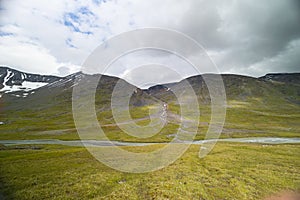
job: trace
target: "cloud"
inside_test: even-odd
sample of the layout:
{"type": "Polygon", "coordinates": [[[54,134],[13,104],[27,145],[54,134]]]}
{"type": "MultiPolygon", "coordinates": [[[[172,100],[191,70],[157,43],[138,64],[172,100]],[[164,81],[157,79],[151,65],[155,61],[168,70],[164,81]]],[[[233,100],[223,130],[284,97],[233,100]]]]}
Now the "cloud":
{"type": "Polygon", "coordinates": [[[276,72],[286,72],[288,68],[289,73],[290,72],[299,72],[300,66],[299,68],[300,59],[299,54],[300,56],[300,39],[296,40],[294,40],[289,43],[289,45],[276,55],[270,58],[267,58],[260,62],[250,66],[248,69],[248,73],[251,73],[251,71],[257,71],[261,73],[261,74],[265,73],[269,71],[276,72]]]}
{"type": "Polygon", "coordinates": [[[57,70],[57,73],[55,75],[61,76],[65,76],[79,71],[81,70],[81,67],[79,66],[74,65],[70,63],[67,64],[61,65],[60,65],[57,70]]]}
{"type": "MultiPolygon", "coordinates": [[[[271,62],[265,62],[268,60],[274,60],[274,57],[281,55],[281,60],[285,60],[289,59],[286,52],[291,42],[300,38],[300,26],[298,26],[300,19],[299,7],[295,6],[297,1],[290,0],[286,1],[274,0],[271,5],[268,1],[245,0],[243,1],[226,1],[215,0],[211,1],[193,1],[189,10],[181,22],[182,26],[181,30],[194,38],[205,47],[222,72],[226,72],[239,73],[257,76],[276,70],[273,66],[266,66],[271,62]]],[[[296,59],[294,64],[281,66],[282,71],[295,71],[288,66],[299,66],[300,64],[296,59]]],[[[285,64],[277,59],[278,64],[285,64]]]]}
{"type": "MultiPolygon", "coordinates": [[[[72,72],[78,68],[92,51],[105,40],[117,34],[137,28],[150,27],[158,27],[174,29],[182,32],[197,40],[203,46],[219,68],[220,72],[235,73],[259,76],[269,72],[290,72],[299,71],[300,62],[298,56],[299,52],[300,28],[299,24],[300,18],[300,4],[298,0],[274,0],[270,3],[269,1],[247,0],[240,1],[234,0],[225,1],[221,0],[194,0],[178,1],[168,0],[164,1],[158,0],[149,1],[145,0],[92,0],[88,1],[82,0],[54,0],[50,3],[45,1],[33,0],[24,1],[20,0],[0,1],[0,64],[10,65],[23,71],[53,74],[64,74],[72,72]]],[[[134,62],[128,60],[135,60],[152,59],[152,63],[165,62],[172,66],[175,71],[180,71],[184,76],[194,74],[187,68],[175,64],[180,62],[174,57],[172,62],[169,55],[155,55],[152,51],[141,55],[132,55],[120,62],[116,69],[109,71],[112,75],[120,76],[134,68],[134,62]]],[[[173,80],[170,76],[166,75],[160,79],[173,80]]],[[[191,57],[197,57],[197,52],[191,52],[191,57]]]]}
{"type": "Polygon", "coordinates": [[[17,37],[13,35],[1,36],[0,47],[0,59],[2,63],[10,66],[14,66],[21,70],[29,72],[34,72],[34,71],[47,74],[54,72],[48,69],[59,66],[59,64],[54,56],[50,55],[48,49],[44,48],[40,45],[36,43],[36,41],[25,38],[19,36],[17,37]]]}
{"type": "Polygon", "coordinates": [[[137,85],[143,88],[150,85],[151,86],[159,83],[172,82],[180,80],[189,76],[197,73],[197,71],[185,60],[175,55],[165,51],[161,50],[146,49],[144,50],[138,50],[122,56],[117,60],[110,65],[105,74],[112,74],[110,75],[118,74],[122,78],[135,85],[137,85]]]}

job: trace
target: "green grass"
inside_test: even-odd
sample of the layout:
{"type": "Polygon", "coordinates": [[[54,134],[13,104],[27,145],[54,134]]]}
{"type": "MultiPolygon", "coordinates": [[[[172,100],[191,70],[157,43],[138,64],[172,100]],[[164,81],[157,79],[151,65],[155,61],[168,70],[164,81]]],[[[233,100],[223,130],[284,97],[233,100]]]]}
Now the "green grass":
{"type": "MultiPolygon", "coordinates": [[[[252,137],[299,137],[300,129],[299,122],[300,118],[299,111],[299,106],[291,107],[278,107],[278,109],[272,109],[269,107],[264,107],[260,104],[254,102],[258,99],[252,99],[253,102],[229,101],[228,104],[224,129],[221,138],[252,137]]],[[[8,123],[0,126],[0,140],[23,139],[51,139],[74,140],[79,139],[74,123],[71,112],[65,112],[62,108],[43,110],[43,112],[37,112],[34,110],[20,110],[12,112],[5,112],[0,114],[0,121],[4,121],[8,123]]],[[[121,131],[115,124],[111,111],[105,110],[98,113],[98,120],[101,125],[113,125],[108,127],[102,127],[109,138],[113,140],[137,142],[167,142],[173,138],[168,136],[176,133],[179,126],[178,122],[172,121],[157,134],[149,138],[143,139],[132,137],[121,131]]],[[[210,108],[206,105],[200,105],[200,123],[198,133],[195,138],[197,140],[204,139],[210,120],[210,108]]],[[[135,121],[139,125],[146,125],[150,122],[147,117],[149,113],[149,109],[146,105],[145,107],[137,107],[131,109],[131,117],[140,121],[135,121]]],[[[169,106],[169,112],[176,114],[180,114],[180,109],[178,105],[171,103],[169,106]]]]}
{"type": "MultiPolygon", "coordinates": [[[[0,199],[2,194],[10,199],[203,199],[207,200],[220,199],[260,199],[272,193],[287,189],[300,190],[300,145],[270,145],[218,143],[210,155],[202,159],[198,158],[199,146],[193,145],[178,161],[163,169],[155,172],[143,174],[136,174],[122,173],[109,168],[97,161],[82,147],[70,147],[55,145],[23,145],[7,147],[0,146],[0,199]]],[[[227,107],[226,120],[221,138],[252,137],[300,137],[300,106],[296,103],[299,98],[297,91],[299,86],[286,86],[254,81],[249,79],[235,81],[228,78],[225,82],[227,95],[227,107]]],[[[5,124],[0,126],[0,140],[27,139],[50,139],[73,140],[79,139],[72,116],[71,91],[62,94],[46,95],[41,99],[25,99],[23,103],[11,101],[7,101],[0,113],[0,118],[5,124]]],[[[122,132],[115,124],[110,107],[110,91],[113,84],[107,84],[105,91],[96,96],[96,107],[98,120],[110,140],[137,142],[167,142],[173,139],[171,135],[177,132],[179,125],[175,118],[155,136],[145,139],[133,137],[122,132]]],[[[199,95],[200,111],[201,115],[199,129],[196,140],[204,139],[210,119],[210,111],[208,94],[198,88],[200,93],[205,95],[199,95]]],[[[130,106],[130,114],[138,125],[146,125],[150,122],[147,117],[153,105],[149,102],[148,106],[130,106]]],[[[170,95],[168,99],[168,111],[180,115],[180,108],[170,95]]],[[[155,150],[159,145],[143,147],[125,147],[135,152],[155,150]]],[[[141,96],[136,100],[141,100],[147,96],[141,96]]],[[[194,86],[199,86],[197,81],[194,86]]]]}
{"type": "MultiPolygon", "coordinates": [[[[299,86],[274,83],[258,82],[248,78],[235,80],[236,78],[229,78],[225,80],[227,96],[226,120],[224,125],[225,129],[220,138],[241,137],[300,137],[300,108],[299,104],[291,103],[287,98],[297,100],[299,97],[297,90],[299,86]]],[[[6,123],[0,126],[0,140],[21,139],[55,139],[70,140],[79,139],[74,123],[72,112],[71,95],[71,91],[67,92],[54,97],[50,97],[42,100],[32,99],[34,106],[29,98],[25,104],[18,105],[21,102],[4,102],[4,109],[0,113],[0,120],[6,123]]],[[[148,142],[164,142],[173,139],[167,136],[176,133],[178,126],[178,122],[173,121],[159,133],[153,137],[146,139],[138,139],[127,135],[115,126],[102,128],[106,131],[108,137],[114,140],[137,142],[137,141],[148,142]]],[[[105,91],[96,96],[96,106],[98,122],[102,125],[115,124],[114,118],[110,109],[110,86],[108,85],[105,91]]],[[[209,104],[202,101],[200,97],[207,97],[199,94],[200,113],[201,115],[199,129],[198,133],[195,138],[196,140],[204,138],[210,121],[211,113],[209,104]]],[[[147,106],[130,106],[130,113],[132,118],[140,121],[135,121],[139,125],[147,125],[149,122],[149,111],[153,111],[154,106],[151,101],[147,106]]],[[[168,103],[168,111],[176,115],[180,115],[180,108],[176,101],[171,99],[168,103]]]]}
{"type": "MultiPolygon", "coordinates": [[[[0,192],[9,199],[204,199],[208,200],[219,199],[260,199],[272,193],[287,189],[300,190],[300,150],[299,145],[271,145],[218,143],[212,152],[202,160],[198,158],[199,146],[194,145],[178,160],[164,169],[150,173],[140,174],[123,173],[107,167],[96,160],[82,147],[68,147],[56,145],[39,145],[34,150],[31,145],[11,147],[0,147],[0,192]]],[[[126,147],[126,149],[139,152],[152,150],[158,146],[150,146],[146,147],[126,147]]]]}

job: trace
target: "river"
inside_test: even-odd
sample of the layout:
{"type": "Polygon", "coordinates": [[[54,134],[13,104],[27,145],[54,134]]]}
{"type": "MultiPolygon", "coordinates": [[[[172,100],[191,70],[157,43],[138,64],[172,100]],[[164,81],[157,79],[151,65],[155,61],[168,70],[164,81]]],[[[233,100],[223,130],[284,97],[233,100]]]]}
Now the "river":
{"type": "MultiPolygon", "coordinates": [[[[55,145],[78,146],[101,147],[110,146],[144,146],[158,144],[168,144],[166,143],[162,143],[130,142],[109,141],[87,140],[72,140],[68,141],[55,139],[39,139],[35,140],[0,140],[0,144],[7,146],[16,145],[26,145],[49,144],[55,145]]],[[[228,142],[245,143],[249,143],[272,144],[293,144],[300,143],[300,138],[287,138],[265,137],[250,137],[248,138],[231,138],[211,140],[199,140],[191,142],[179,142],[177,143],[197,144],[201,144],[210,142],[214,141],[221,142],[228,142]]]]}

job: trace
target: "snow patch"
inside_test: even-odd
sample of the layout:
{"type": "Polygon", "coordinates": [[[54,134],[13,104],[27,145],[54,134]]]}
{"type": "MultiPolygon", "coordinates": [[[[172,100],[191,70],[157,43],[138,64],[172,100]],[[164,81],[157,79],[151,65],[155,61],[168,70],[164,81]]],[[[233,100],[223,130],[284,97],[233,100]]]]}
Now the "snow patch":
{"type": "Polygon", "coordinates": [[[41,82],[35,82],[25,81],[21,84],[23,85],[16,85],[10,86],[6,85],[7,80],[5,79],[3,84],[4,86],[0,91],[1,92],[7,93],[19,91],[26,91],[26,92],[39,88],[48,84],[49,83],[41,82]]]}

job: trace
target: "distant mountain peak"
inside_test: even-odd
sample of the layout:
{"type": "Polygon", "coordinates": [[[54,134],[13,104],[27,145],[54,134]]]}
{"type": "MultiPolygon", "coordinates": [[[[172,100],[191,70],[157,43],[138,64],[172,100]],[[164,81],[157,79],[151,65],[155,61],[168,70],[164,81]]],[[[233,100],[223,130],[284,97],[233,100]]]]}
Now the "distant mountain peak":
{"type": "MultiPolygon", "coordinates": [[[[109,91],[113,91],[116,82],[120,80],[120,78],[106,75],[94,74],[90,75],[82,72],[71,74],[65,77],[61,77],[26,73],[6,67],[0,67],[0,97],[4,95],[8,97],[18,97],[41,96],[42,93],[45,97],[50,93],[65,94],[67,90],[68,92],[72,91],[73,87],[78,84],[78,81],[84,81],[97,80],[101,75],[101,80],[99,79],[98,89],[109,91]]],[[[279,85],[284,85],[291,86],[294,88],[298,88],[300,84],[300,73],[270,73],[258,78],[233,74],[221,74],[228,98],[235,99],[244,99],[252,97],[260,97],[264,95],[268,89],[273,88],[276,90],[280,90],[275,88],[279,85]]],[[[210,78],[214,78],[218,74],[205,74],[201,75],[192,76],[178,82],[154,85],[147,89],[141,90],[139,92],[144,92],[159,99],[166,101],[174,98],[172,91],[173,86],[184,90],[183,81],[188,81],[195,91],[196,94],[205,102],[209,102],[209,95],[203,77],[210,78]]],[[[294,93],[292,94],[288,94],[289,101],[298,102],[298,94],[294,93]]],[[[279,92],[282,93],[281,89],[279,92]]]]}
{"type": "MultiPolygon", "coordinates": [[[[31,91],[44,86],[48,84],[56,81],[61,79],[63,78],[49,75],[44,75],[34,74],[22,72],[19,71],[5,66],[5,67],[0,66],[0,95],[2,96],[3,94],[15,92],[19,91],[23,91],[24,93],[23,97],[26,97],[30,91],[31,91]]],[[[16,96],[20,98],[20,95],[16,96]]]]}
{"type": "Polygon", "coordinates": [[[261,80],[268,81],[274,81],[288,83],[296,84],[300,84],[300,73],[269,73],[264,76],[258,78],[261,80]]]}

